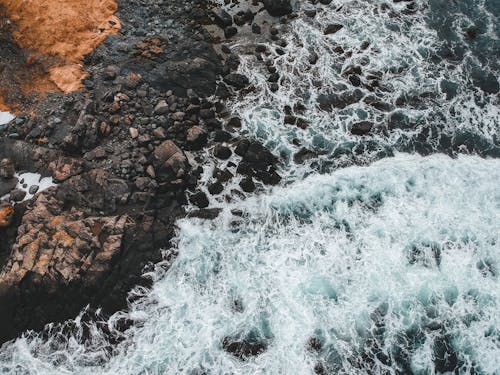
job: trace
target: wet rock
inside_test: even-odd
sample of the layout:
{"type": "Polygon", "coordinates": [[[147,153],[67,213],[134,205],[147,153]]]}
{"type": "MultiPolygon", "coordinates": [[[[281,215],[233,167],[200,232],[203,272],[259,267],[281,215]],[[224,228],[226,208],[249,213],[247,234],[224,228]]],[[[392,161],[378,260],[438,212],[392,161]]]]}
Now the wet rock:
{"type": "Polygon", "coordinates": [[[259,355],[266,351],[267,347],[265,343],[255,340],[245,339],[237,339],[230,337],[225,337],[222,341],[222,346],[225,351],[242,360],[245,360],[251,357],[254,357],[259,355]]]}
{"type": "Polygon", "coordinates": [[[204,208],[208,207],[209,203],[209,201],[205,193],[201,191],[199,191],[189,197],[190,202],[200,208],[204,208]]]}
{"type": "Polygon", "coordinates": [[[245,75],[234,73],[233,73],[226,75],[224,78],[224,83],[225,81],[228,85],[232,86],[238,90],[243,88],[249,85],[249,80],[245,75]]]}
{"type": "Polygon", "coordinates": [[[372,122],[368,121],[361,121],[363,122],[358,122],[353,124],[351,128],[351,133],[354,135],[364,135],[369,134],[374,124],[372,122]]]}
{"type": "Polygon", "coordinates": [[[358,102],[364,97],[363,91],[356,89],[352,91],[347,91],[340,94],[320,94],[318,97],[318,103],[321,109],[326,111],[330,111],[334,108],[342,109],[348,106],[358,102]]]}
{"type": "Polygon", "coordinates": [[[302,164],[308,160],[317,157],[318,155],[317,153],[308,149],[303,147],[296,153],[295,153],[293,158],[295,163],[300,164],[302,164]]]}
{"type": "Polygon", "coordinates": [[[212,14],[214,17],[215,22],[219,27],[224,28],[232,25],[233,21],[231,15],[224,10],[218,7],[216,9],[212,10],[212,14]]]}
{"type": "Polygon", "coordinates": [[[216,182],[209,185],[208,187],[208,191],[213,195],[217,195],[221,193],[224,189],[223,185],[218,181],[216,181],[216,182]]]}
{"type": "Polygon", "coordinates": [[[268,12],[271,16],[278,17],[284,16],[288,14],[292,13],[293,9],[292,8],[291,1],[289,0],[262,0],[264,7],[268,12]]]}
{"type": "Polygon", "coordinates": [[[324,33],[326,35],[328,35],[336,33],[342,29],[343,27],[343,25],[339,24],[330,24],[325,28],[324,33]]]}
{"type": "Polygon", "coordinates": [[[32,185],[29,189],[29,194],[33,195],[37,193],[39,189],[39,186],[37,185],[32,185]]]}
{"type": "Polygon", "coordinates": [[[240,184],[239,184],[243,191],[249,193],[255,191],[256,187],[251,177],[246,177],[241,180],[240,184]]]}
{"type": "Polygon", "coordinates": [[[194,217],[203,219],[208,220],[212,220],[218,217],[218,216],[222,210],[223,209],[217,208],[213,208],[209,209],[203,208],[205,209],[201,209],[193,211],[188,214],[189,217],[194,217]]]}
{"type": "Polygon", "coordinates": [[[232,154],[231,150],[227,147],[222,145],[216,145],[213,151],[214,156],[219,159],[224,160],[225,160],[229,159],[232,154]]]}

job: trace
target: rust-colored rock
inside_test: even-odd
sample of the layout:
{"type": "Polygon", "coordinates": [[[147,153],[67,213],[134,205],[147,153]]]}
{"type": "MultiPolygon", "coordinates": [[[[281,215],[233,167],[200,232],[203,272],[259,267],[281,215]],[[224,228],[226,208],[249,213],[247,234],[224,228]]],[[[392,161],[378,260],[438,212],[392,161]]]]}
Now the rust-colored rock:
{"type": "Polygon", "coordinates": [[[13,206],[9,204],[9,205],[0,206],[0,228],[8,227],[12,222],[14,212],[14,208],[13,206]]]}
{"type": "MultiPolygon", "coordinates": [[[[32,282],[42,281],[48,291],[55,291],[60,287],[77,281],[90,286],[95,285],[110,268],[112,258],[117,255],[121,247],[121,242],[128,221],[127,216],[85,217],[79,212],[63,212],[57,199],[40,193],[31,208],[27,210],[18,229],[18,235],[10,257],[0,273],[0,293],[15,287],[29,274],[32,282]]],[[[7,207],[6,213],[12,215],[13,209],[7,207]]]]}
{"type": "Polygon", "coordinates": [[[109,34],[117,33],[120,27],[120,22],[115,15],[117,8],[116,0],[0,0],[0,6],[15,25],[13,36],[16,43],[22,48],[31,52],[28,63],[35,65],[41,63],[49,65],[44,74],[29,82],[25,82],[24,89],[28,91],[41,92],[56,88],[64,92],[71,92],[81,88],[81,80],[87,75],[82,68],[82,59],[104,41],[109,34]]]}

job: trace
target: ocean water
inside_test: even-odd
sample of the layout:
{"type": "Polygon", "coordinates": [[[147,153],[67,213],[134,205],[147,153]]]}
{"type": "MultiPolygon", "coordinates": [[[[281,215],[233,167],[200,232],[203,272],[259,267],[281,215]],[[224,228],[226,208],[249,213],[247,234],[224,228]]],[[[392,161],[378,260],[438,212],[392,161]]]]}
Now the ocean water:
{"type": "MultiPolygon", "coordinates": [[[[318,5],[314,19],[303,14],[309,2],[296,2],[299,17],[281,28],[282,45],[267,44],[270,54],[261,61],[244,51],[255,47],[255,39],[241,40],[230,48],[243,55],[239,70],[249,77],[256,91],[226,104],[243,118],[242,134],[261,140],[283,160],[280,169],[282,184],[228,204],[221,198],[211,198],[211,205],[224,209],[216,220],[185,219],[178,222],[176,245],[179,255],[172,264],[160,264],[146,276],[154,279],[152,290],[132,290],[130,310],[98,323],[89,323],[84,314],[65,325],[50,325],[44,333],[28,333],[0,349],[0,374],[432,374],[437,373],[500,374],[500,191],[499,28],[500,2],[447,0],[396,2],[381,0],[334,0],[327,6],[318,5]],[[262,349],[260,354],[242,359],[223,349],[231,340],[262,349]],[[341,108],[323,110],[320,105],[328,95],[363,98],[341,108]],[[271,91],[265,61],[270,59],[280,75],[280,89],[271,91]],[[374,123],[370,136],[352,135],[352,125],[362,120],[374,123]],[[292,112],[309,124],[304,129],[285,123],[285,115],[292,112]],[[318,155],[301,163],[294,156],[302,147],[318,155]],[[328,24],[344,25],[336,34],[324,35],[323,31],[328,24]],[[125,320],[133,323],[123,334],[116,330],[125,320]],[[111,344],[102,326],[120,338],[111,344]],[[318,61],[311,67],[309,60],[314,51],[318,61]]],[[[208,182],[217,160],[205,164],[205,177],[208,182]]]]}

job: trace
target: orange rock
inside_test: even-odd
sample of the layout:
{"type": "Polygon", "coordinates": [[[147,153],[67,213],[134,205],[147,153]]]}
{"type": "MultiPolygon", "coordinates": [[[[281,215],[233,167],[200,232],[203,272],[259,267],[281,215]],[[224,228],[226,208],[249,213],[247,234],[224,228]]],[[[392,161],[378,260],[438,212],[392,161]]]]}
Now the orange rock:
{"type": "MultiPolygon", "coordinates": [[[[33,53],[28,61],[38,65],[42,61],[50,61],[51,65],[47,75],[32,83],[27,83],[24,88],[39,92],[43,92],[55,86],[65,93],[81,89],[81,81],[86,75],[81,66],[82,58],[91,52],[111,34],[117,33],[121,26],[118,18],[114,15],[118,8],[115,0],[0,0],[0,4],[8,16],[15,24],[15,29],[13,37],[20,47],[33,53]]],[[[4,108],[0,101],[0,108],[4,108]]]]}
{"type": "Polygon", "coordinates": [[[14,211],[14,207],[11,205],[7,205],[3,207],[0,207],[0,228],[4,227],[8,227],[12,222],[14,211]]]}

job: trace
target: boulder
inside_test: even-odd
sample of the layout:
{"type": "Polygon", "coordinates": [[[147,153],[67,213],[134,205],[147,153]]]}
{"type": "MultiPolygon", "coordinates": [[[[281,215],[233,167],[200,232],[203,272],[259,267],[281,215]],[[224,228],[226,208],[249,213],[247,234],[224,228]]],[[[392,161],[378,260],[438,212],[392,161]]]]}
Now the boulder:
{"type": "Polygon", "coordinates": [[[292,8],[291,1],[289,0],[262,0],[264,7],[268,12],[271,16],[278,17],[284,16],[288,14],[292,13],[293,9],[292,8]]]}

